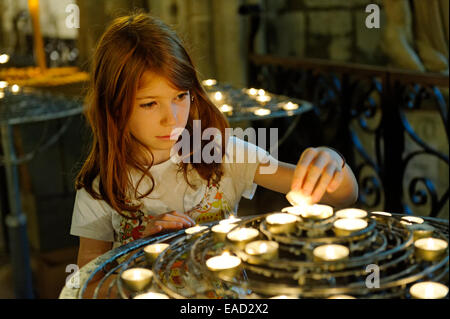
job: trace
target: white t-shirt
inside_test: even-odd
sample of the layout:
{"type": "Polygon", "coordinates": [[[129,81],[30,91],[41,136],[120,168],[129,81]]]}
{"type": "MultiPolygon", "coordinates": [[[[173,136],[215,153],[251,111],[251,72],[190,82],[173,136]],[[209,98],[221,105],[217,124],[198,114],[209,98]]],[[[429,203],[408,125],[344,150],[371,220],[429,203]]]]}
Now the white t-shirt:
{"type": "MultiPolygon", "coordinates": [[[[141,237],[147,221],[155,216],[172,211],[177,211],[186,213],[198,223],[207,222],[226,218],[230,213],[237,214],[238,206],[241,196],[250,199],[254,196],[257,185],[253,183],[254,177],[259,164],[273,159],[264,149],[231,135],[228,143],[224,163],[224,173],[219,183],[208,185],[207,181],[201,179],[194,169],[189,173],[189,182],[197,187],[194,189],[187,184],[182,172],[179,172],[177,163],[179,159],[177,155],[166,161],[151,167],[150,172],[155,181],[155,186],[152,192],[146,197],[139,200],[143,205],[137,215],[140,219],[128,219],[122,216],[104,201],[95,199],[83,188],[77,191],[75,201],[70,234],[98,240],[114,242],[114,248],[141,237]]],[[[148,190],[152,180],[146,177],[141,183],[138,190],[141,194],[148,190]]],[[[132,181],[136,184],[142,174],[131,174],[132,181]]],[[[98,192],[98,176],[94,181],[94,189],[98,192]]]]}

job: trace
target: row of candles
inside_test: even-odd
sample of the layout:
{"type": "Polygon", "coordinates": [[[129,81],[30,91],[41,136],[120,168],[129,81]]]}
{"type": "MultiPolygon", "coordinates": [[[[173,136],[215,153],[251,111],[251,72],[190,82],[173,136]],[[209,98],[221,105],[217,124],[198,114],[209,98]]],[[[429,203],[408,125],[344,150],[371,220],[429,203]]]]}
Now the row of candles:
{"type": "MultiPolygon", "coordinates": [[[[335,215],[337,219],[333,224],[333,229],[337,236],[347,236],[355,232],[365,229],[368,225],[367,221],[368,213],[362,209],[351,208],[340,210],[334,213],[331,206],[317,204],[300,207],[294,206],[284,208],[281,213],[275,213],[268,215],[265,219],[268,230],[275,234],[294,232],[297,223],[304,221],[323,221],[335,215]]],[[[257,229],[249,227],[239,227],[235,224],[242,219],[231,217],[210,228],[214,239],[217,243],[227,241],[239,249],[243,249],[248,256],[247,262],[257,264],[267,260],[277,260],[279,244],[275,241],[267,240],[257,240],[260,234],[257,229]]],[[[416,257],[426,261],[434,261],[441,257],[448,248],[448,243],[444,240],[431,237],[433,230],[420,229],[414,230],[414,245],[416,257]]],[[[241,271],[242,263],[240,258],[225,251],[220,255],[212,257],[206,261],[207,268],[221,278],[226,279],[233,278],[241,271]]],[[[313,248],[314,260],[320,262],[336,262],[346,260],[350,255],[350,251],[345,245],[327,244],[313,248]]],[[[433,299],[446,297],[449,287],[436,282],[420,282],[410,287],[410,294],[415,298],[433,299]]],[[[153,274],[150,270],[143,268],[132,268],[122,273],[122,278],[132,290],[140,291],[150,282],[153,274]],[[127,271],[134,275],[128,275],[127,271]]],[[[144,252],[149,262],[154,262],[159,254],[170,246],[163,243],[150,245],[144,248],[144,252]]],[[[402,216],[401,221],[406,227],[425,223],[422,218],[414,216],[402,216]]],[[[197,237],[210,227],[198,225],[185,230],[186,234],[197,237]]],[[[371,212],[371,218],[381,220],[392,215],[386,212],[371,212]]],[[[344,295],[330,298],[352,298],[344,295]]],[[[148,297],[162,297],[157,295],[149,295],[148,297]]]]}
{"type": "MultiPolygon", "coordinates": [[[[264,105],[272,99],[272,98],[265,90],[261,89],[250,88],[243,91],[251,98],[255,100],[264,105]]],[[[228,115],[231,115],[233,111],[233,106],[226,104],[222,104],[225,98],[224,93],[219,90],[211,93],[211,97],[213,101],[217,104],[221,112],[228,115]]],[[[290,101],[278,104],[282,109],[286,111],[292,111],[298,109],[299,105],[290,101]]],[[[270,114],[271,110],[267,108],[261,107],[253,111],[254,114],[258,116],[265,116],[270,114]]],[[[214,87],[218,82],[214,79],[209,79],[202,81],[202,84],[207,87],[210,88],[214,87]]]]}
{"type": "MultiPolygon", "coordinates": [[[[8,89],[9,84],[5,81],[0,81],[0,99],[1,99],[5,96],[5,92],[4,92],[7,87],[8,89]]],[[[16,94],[20,92],[20,86],[16,84],[14,84],[10,86],[9,90],[14,94],[16,94]]]]}

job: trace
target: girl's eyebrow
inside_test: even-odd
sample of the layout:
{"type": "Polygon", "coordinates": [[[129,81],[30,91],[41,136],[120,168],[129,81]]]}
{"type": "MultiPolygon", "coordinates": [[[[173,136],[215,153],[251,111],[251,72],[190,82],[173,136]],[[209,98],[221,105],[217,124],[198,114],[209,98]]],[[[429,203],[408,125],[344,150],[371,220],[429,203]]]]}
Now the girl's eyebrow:
{"type": "MultiPolygon", "coordinates": [[[[144,96],[142,97],[136,97],[137,100],[142,99],[147,99],[151,98],[154,99],[160,97],[158,96],[144,96]]],[[[184,92],[183,93],[189,90],[183,91],[185,90],[181,90],[176,93],[184,92]]]]}

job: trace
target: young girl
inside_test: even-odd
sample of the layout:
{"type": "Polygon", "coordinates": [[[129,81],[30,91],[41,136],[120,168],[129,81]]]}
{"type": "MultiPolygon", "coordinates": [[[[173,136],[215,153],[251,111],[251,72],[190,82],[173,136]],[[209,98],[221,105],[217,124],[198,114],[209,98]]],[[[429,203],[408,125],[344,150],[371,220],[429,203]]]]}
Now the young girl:
{"type": "MultiPolygon", "coordinates": [[[[191,59],[174,32],[159,20],[144,14],[117,18],[100,39],[93,61],[92,80],[87,102],[86,116],[92,129],[93,141],[91,151],[76,180],[77,191],[70,234],[80,237],[78,264],[80,268],[91,260],[113,248],[139,238],[193,226],[198,223],[226,218],[230,213],[236,213],[241,195],[251,199],[258,185],[285,194],[292,189],[301,192],[313,202],[321,202],[337,207],[348,206],[357,199],[357,185],[353,173],[339,154],[327,147],[308,148],[301,156],[297,165],[278,162],[261,148],[234,137],[226,138],[227,119],[210,100],[200,84],[191,59]],[[178,153],[170,155],[175,143],[181,139],[180,129],[185,129],[193,137],[193,120],[201,120],[201,129],[214,128],[221,132],[217,145],[224,158],[232,154],[226,161],[192,161],[195,152],[188,153],[190,161],[182,161],[178,153]],[[269,164],[277,164],[277,170],[271,174],[265,174],[259,169],[269,164]],[[243,163],[233,160],[241,153],[249,155],[243,163]]],[[[202,142],[204,147],[213,137],[202,142]]]]}

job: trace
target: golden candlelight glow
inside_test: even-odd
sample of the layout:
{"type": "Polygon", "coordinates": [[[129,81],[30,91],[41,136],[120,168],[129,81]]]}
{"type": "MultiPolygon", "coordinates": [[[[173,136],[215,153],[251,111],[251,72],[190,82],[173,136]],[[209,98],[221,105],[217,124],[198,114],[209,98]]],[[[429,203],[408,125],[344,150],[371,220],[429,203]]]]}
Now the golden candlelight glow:
{"type": "Polygon", "coordinates": [[[227,234],[226,238],[234,243],[239,245],[240,246],[244,245],[248,242],[254,239],[259,236],[259,232],[257,229],[251,228],[247,228],[243,227],[245,228],[241,228],[234,230],[233,230],[227,234]]]}
{"type": "Polygon", "coordinates": [[[246,90],[246,92],[248,95],[255,96],[258,94],[258,90],[254,88],[249,88],[251,89],[246,90]]]}
{"type": "Polygon", "coordinates": [[[8,85],[9,84],[5,81],[0,81],[0,89],[3,89],[7,87],[8,85]]]}
{"type": "Polygon", "coordinates": [[[260,88],[257,92],[258,96],[262,96],[266,95],[266,94],[265,90],[261,89],[260,88]]]}
{"type": "Polygon", "coordinates": [[[16,84],[13,84],[11,87],[11,92],[16,93],[18,93],[20,90],[20,86],[16,84]]]}
{"type": "Polygon", "coordinates": [[[209,79],[202,81],[202,84],[206,86],[213,86],[217,84],[217,81],[214,79],[209,79]]]}
{"type": "Polygon", "coordinates": [[[327,205],[318,204],[314,204],[314,205],[303,206],[301,209],[301,213],[300,214],[302,218],[307,219],[320,220],[329,218],[334,215],[333,214],[333,209],[331,206],[327,205]]]}
{"type": "Polygon", "coordinates": [[[211,270],[214,271],[218,271],[222,270],[231,269],[237,267],[241,264],[241,261],[239,257],[230,255],[228,252],[223,252],[222,255],[217,256],[209,258],[206,262],[207,267],[211,270]]]}
{"type": "Polygon", "coordinates": [[[410,292],[413,298],[420,299],[441,299],[447,296],[448,292],[448,287],[440,283],[428,281],[414,284],[410,289],[410,292]]]}
{"type": "Polygon", "coordinates": [[[275,296],[270,298],[271,299],[298,299],[298,297],[285,295],[279,295],[275,296]]]}
{"type": "MultiPolygon", "coordinates": [[[[278,251],[279,245],[278,243],[274,241],[261,240],[259,241],[255,241],[248,243],[245,247],[245,252],[249,255],[259,257],[266,260],[274,259],[278,258],[278,251]]],[[[248,261],[251,263],[256,263],[255,261],[250,258],[248,261]]]]}
{"type": "Polygon", "coordinates": [[[215,92],[214,95],[214,99],[217,101],[221,101],[223,98],[223,94],[219,91],[217,92],[215,92]]]}
{"type": "Polygon", "coordinates": [[[10,58],[9,55],[5,54],[1,54],[0,57],[0,64],[3,64],[8,62],[10,58]]]}
{"type": "Polygon", "coordinates": [[[295,225],[299,218],[291,214],[285,213],[275,213],[266,217],[266,222],[268,230],[273,234],[288,233],[295,231],[295,225]]]}
{"type": "Polygon", "coordinates": [[[262,108],[258,108],[258,109],[254,111],[254,114],[258,116],[263,116],[268,115],[272,112],[268,109],[262,108]]]}
{"type": "Polygon", "coordinates": [[[155,244],[148,245],[144,248],[144,252],[146,256],[148,261],[153,262],[154,262],[161,252],[168,248],[170,245],[166,243],[159,243],[155,244]]]}
{"type": "Polygon", "coordinates": [[[283,212],[291,214],[296,216],[300,216],[301,214],[302,208],[299,206],[288,206],[290,207],[286,207],[281,210],[283,212]]]}
{"type": "Polygon", "coordinates": [[[259,102],[266,103],[264,102],[269,102],[271,99],[271,97],[267,95],[258,95],[256,98],[257,101],[259,102]]]}
{"type": "Polygon", "coordinates": [[[171,299],[165,294],[153,292],[148,292],[146,293],[140,294],[135,296],[133,299],[171,299]]]}
{"type": "Polygon", "coordinates": [[[336,212],[336,217],[339,218],[363,218],[367,217],[367,213],[365,210],[353,208],[346,208],[348,209],[343,209],[336,212]]]}
{"type": "Polygon", "coordinates": [[[233,107],[227,104],[224,104],[219,108],[222,113],[224,113],[231,112],[233,109],[233,107]]]}
{"type": "Polygon", "coordinates": [[[388,212],[379,211],[375,211],[370,213],[373,214],[383,216],[391,217],[392,215],[392,214],[388,212]]]}
{"type": "Polygon", "coordinates": [[[424,223],[424,219],[416,216],[404,216],[400,219],[402,219],[401,223],[407,225],[412,225],[413,223],[417,224],[421,224],[424,223]]]}
{"type": "Polygon", "coordinates": [[[292,206],[298,206],[302,207],[311,205],[311,197],[307,196],[305,196],[298,191],[291,190],[286,194],[286,198],[292,206]]]}
{"type": "Polygon", "coordinates": [[[4,92],[0,91],[0,99],[4,98],[4,94],[5,96],[4,92]]]}
{"type": "Polygon", "coordinates": [[[348,257],[349,255],[349,249],[346,247],[342,245],[331,244],[329,245],[324,245],[317,247],[313,250],[313,254],[316,259],[323,261],[334,261],[343,259],[348,257]]]}
{"type": "Polygon", "coordinates": [[[219,224],[225,224],[236,223],[242,220],[239,218],[234,217],[234,215],[230,215],[230,217],[226,219],[220,221],[219,224]]]}
{"type": "Polygon", "coordinates": [[[217,242],[221,242],[225,241],[226,237],[226,236],[236,225],[232,223],[227,223],[221,224],[219,223],[211,228],[212,233],[213,231],[213,236],[216,241],[217,242]]]}
{"type": "Polygon", "coordinates": [[[187,234],[191,235],[197,233],[199,233],[203,231],[209,227],[205,226],[196,225],[196,226],[191,227],[186,229],[185,232],[187,234]]]}
{"type": "Polygon", "coordinates": [[[367,221],[366,221],[362,219],[342,218],[344,219],[339,219],[333,223],[333,228],[337,236],[346,236],[351,234],[351,233],[365,229],[368,225],[367,221]]]}
{"type": "Polygon", "coordinates": [[[286,103],[285,103],[282,108],[287,111],[290,111],[298,109],[299,105],[291,102],[290,101],[286,103]]]}
{"type": "Polygon", "coordinates": [[[128,287],[132,290],[139,291],[143,289],[150,284],[154,273],[150,270],[145,268],[132,268],[124,271],[121,276],[122,279],[128,287]]]}
{"type": "Polygon", "coordinates": [[[436,238],[429,237],[427,238],[423,238],[419,239],[414,242],[416,256],[422,259],[429,261],[433,261],[441,257],[445,252],[448,247],[448,243],[444,240],[436,238]]]}

